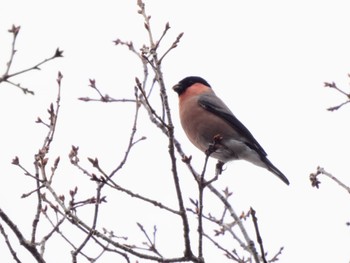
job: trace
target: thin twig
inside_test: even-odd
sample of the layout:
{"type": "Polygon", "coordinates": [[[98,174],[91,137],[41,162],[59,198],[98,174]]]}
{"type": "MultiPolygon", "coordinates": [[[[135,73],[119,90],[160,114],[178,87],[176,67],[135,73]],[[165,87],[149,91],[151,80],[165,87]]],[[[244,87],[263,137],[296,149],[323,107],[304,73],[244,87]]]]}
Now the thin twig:
{"type": "Polygon", "coordinates": [[[323,174],[325,175],[331,179],[344,189],[349,193],[350,193],[350,187],[346,185],[337,178],[330,173],[326,171],[325,170],[325,169],[321,167],[317,167],[317,173],[319,174],[323,174]]]}
{"type": "MultiPolygon", "coordinates": [[[[179,215],[180,215],[180,212],[167,206],[166,206],[160,202],[143,196],[133,192],[118,185],[117,185],[114,181],[112,185],[110,185],[110,186],[129,195],[129,196],[140,199],[141,200],[149,203],[155,206],[166,210],[174,214],[179,215]]],[[[110,182],[112,182],[111,180],[110,182]]]]}
{"type": "MultiPolygon", "coordinates": [[[[334,89],[343,95],[347,98],[347,101],[344,102],[336,106],[330,107],[326,110],[330,111],[334,111],[337,110],[348,103],[350,103],[350,93],[348,93],[339,88],[338,87],[335,82],[325,82],[324,85],[326,87],[334,89]]],[[[350,77],[350,74],[348,74],[348,77],[350,77]]]]}
{"type": "Polygon", "coordinates": [[[282,254],[284,247],[281,247],[277,253],[269,260],[268,261],[269,263],[278,261],[279,259],[278,257],[282,254]]]}
{"type": "Polygon", "coordinates": [[[7,75],[7,79],[13,77],[27,72],[33,70],[40,70],[40,66],[54,59],[59,57],[63,57],[63,51],[59,50],[59,48],[57,48],[54,55],[46,59],[45,59],[38,63],[33,66],[30,67],[19,71],[14,73],[10,74],[7,75]]]}
{"type": "MultiPolygon", "coordinates": [[[[129,142],[123,158],[121,162],[119,164],[107,177],[109,179],[110,179],[123,167],[127,160],[130,153],[131,149],[135,144],[134,143],[134,138],[137,130],[138,118],[139,114],[140,104],[138,100],[138,95],[136,87],[135,89],[135,101],[136,99],[135,107],[134,120],[130,137],[129,138],[129,142]]],[[[141,138],[146,139],[146,137],[143,137],[141,138]]]]}
{"type": "Polygon", "coordinates": [[[198,258],[202,260],[204,263],[203,250],[203,231],[204,233],[203,226],[203,213],[204,201],[203,201],[205,185],[205,180],[204,178],[207,166],[208,161],[210,154],[206,154],[205,159],[205,160],[202,172],[198,181],[199,200],[198,217],[198,258]]]}
{"type": "Polygon", "coordinates": [[[103,102],[107,103],[114,102],[131,102],[135,103],[137,101],[133,99],[116,99],[112,97],[107,94],[103,95],[99,88],[97,87],[96,80],[94,79],[89,79],[89,86],[95,90],[98,94],[100,98],[98,99],[86,97],[79,97],[78,100],[79,100],[87,102],[95,101],[96,102],[103,102]]]}
{"type": "MultiPolygon", "coordinates": [[[[14,58],[14,56],[17,51],[15,48],[16,40],[21,27],[19,26],[12,25],[12,28],[7,31],[13,34],[13,37],[11,47],[11,53],[9,61],[7,63],[7,67],[5,72],[2,78],[1,79],[3,80],[7,80],[6,76],[8,76],[10,68],[11,68],[14,58]]],[[[0,81],[1,83],[1,80],[0,81]]]]}
{"type": "Polygon", "coordinates": [[[348,100],[336,106],[330,107],[326,109],[329,111],[333,111],[337,110],[343,106],[349,103],[350,103],[350,100],[348,100]]]}
{"type": "Polygon", "coordinates": [[[18,75],[26,73],[33,70],[40,70],[40,66],[56,58],[63,57],[63,51],[58,48],[56,50],[53,56],[50,57],[41,61],[33,66],[27,68],[10,74],[10,70],[14,60],[14,57],[17,51],[15,45],[16,47],[16,41],[20,30],[20,26],[17,26],[13,25],[11,29],[7,30],[13,34],[13,38],[11,46],[11,52],[9,61],[7,62],[5,71],[1,77],[0,78],[0,83],[5,82],[14,86],[22,90],[24,94],[29,94],[34,95],[33,91],[23,87],[19,83],[15,83],[12,81],[10,81],[10,79],[18,75]]]}
{"type": "Polygon", "coordinates": [[[155,239],[156,233],[156,227],[154,226],[153,236],[153,240],[152,241],[147,232],[144,228],[142,224],[138,223],[137,224],[141,231],[143,233],[147,240],[148,244],[148,250],[152,252],[161,257],[163,257],[159,252],[156,247],[155,239]]]}
{"type": "Polygon", "coordinates": [[[225,252],[226,257],[228,257],[228,258],[236,261],[239,262],[239,259],[233,254],[228,250],[223,247],[211,237],[208,235],[209,234],[203,233],[204,238],[205,237],[216,246],[216,247],[224,252],[225,252]]]}
{"type": "Polygon", "coordinates": [[[184,33],[183,32],[179,34],[174,42],[167,51],[163,54],[159,60],[158,64],[159,63],[160,65],[162,61],[167,54],[168,56],[168,54],[172,49],[176,48],[182,37],[184,33]]]}
{"type": "Polygon", "coordinates": [[[155,47],[154,48],[154,52],[157,51],[158,47],[159,47],[161,42],[169,29],[170,29],[170,25],[169,22],[167,22],[161,36],[157,42],[155,47]]]}
{"type": "Polygon", "coordinates": [[[265,256],[265,253],[263,245],[263,241],[261,237],[257,221],[256,212],[251,206],[250,211],[250,212],[252,216],[252,222],[253,220],[254,227],[256,234],[257,240],[260,247],[261,256],[263,263],[267,263],[265,256]]]}

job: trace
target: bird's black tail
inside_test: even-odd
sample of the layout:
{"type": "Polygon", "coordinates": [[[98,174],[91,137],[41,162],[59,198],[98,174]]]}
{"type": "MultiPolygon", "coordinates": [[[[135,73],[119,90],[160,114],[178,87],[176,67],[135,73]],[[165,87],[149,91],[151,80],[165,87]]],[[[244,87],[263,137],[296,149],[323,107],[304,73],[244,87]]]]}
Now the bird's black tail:
{"type": "Polygon", "coordinates": [[[272,164],[270,160],[268,160],[265,156],[264,160],[263,160],[266,165],[268,170],[273,173],[285,183],[288,185],[290,184],[289,181],[285,175],[276,167],[272,164]]]}

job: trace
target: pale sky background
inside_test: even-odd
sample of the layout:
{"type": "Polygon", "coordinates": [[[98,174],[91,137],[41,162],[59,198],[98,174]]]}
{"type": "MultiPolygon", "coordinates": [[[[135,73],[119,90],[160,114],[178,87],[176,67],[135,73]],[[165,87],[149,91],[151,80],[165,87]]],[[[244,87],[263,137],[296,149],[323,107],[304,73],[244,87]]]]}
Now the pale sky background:
{"type": "MultiPolygon", "coordinates": [[[[350,195],[333,182],[321,176],[321,187],[318,191],[310,186],[309,175],[319,164],[349,186],[350,107],[346,106],[337,112],[329,113],[326,108],[339,104],[345,99],[338,93],[323,87],[324,81],[334,81],[345,90],[349,90],[350,56],[350,21],[348,1],[216,1],[164,1],[148,0],[145,7],[151,16],[154,33],[159,37],[167,21],[172,27],[163,44],[169,46],[180,32],[185,32],[179,47],[170,53],[164,62],[163,68],[177,136],[187,154],[192,155],[195,168],[201,170],[204,156],[189,143],[181,128],[177,113],[177,95],[169,89],[181,79],[189,75],[203,76],[266,150],[270,159],[291,181],[289,188],[267,171],[244,162],[231,162],[215,186],[222,189],[227,185],[234,193],[232,201],[237,212],[247,211],[251,205],[256,210],[265,247],[271,256],[282,246],[286,247],[279,262],[350,262],[350,229],[345,225],[350,219],[350,195]]],[[[13,24],[21,26],[13,70],[22,69],[52,55],[57,47],[64,49],[64,57],[43,66],[41,71],[27,73],[13,80],[35,91],[36,96],[24,96],[20,90],[2,83],[0,87],[0,174],[1,178],[0,205],[16,222],[21,229],[31,229],[34,196],[23,200],[19,196],[34,189],[34,183],[10,163],[16,154],[27,168],[32,169],[33,155],[41,146],[46,130],[34,122],[38,116],[45,120],[48,105],[55,101],[57,71],[63,74],[61,114],[50,158],[61,155],[62,167],[57,176],[57,188],[66,194],[78,184],[81,197],[96,187],[68,163],[68,155],[71,145],[79,146],[82,161],[87,165],[86,157],[98,157],[108,172],[115,167],[124,153],[126,142],[131,129],[134,107],[130,104],[83,103],[77,97],[96,96],[88,84],[89,78],[94,78],[102,91],[116,98],[132,98],[134,78],[142,75],[142,68],[134,56],[124,47],[115,46],[112,41],[118,38],[133,41],[138,48],[148,39],[141,16],[137,14],[136,1],[42,1],[16,1],[2,2],[0,21],[0,75],[9,57],[12,38],[7,31],[13,24]]],[[[130,161],[119,176],[121,183],[137,192],[160,199],[176,207],[171,180],[165,137],[150,124],[141,122],[137,135],[149,138],[134,149],[130,161]]],[[[142,241],[134,221],[142,223],[150,229],[157,223],[160,237],[167,237],[167,229],[177,227],[170,225],[168,219],[158,218],[156,210],[144,207],[134,200],[120,201],[122,194],[111,194],[105,220],[116,220],[114,231],[122,230],[120,235],[132,235],[138,243],[142,241]],[[123,218],[128,210],[136,216],[123,218]]],[[[192,177],[179,161],[182,182],[191,198],[196,198],[192,177]]],[[[47,252],[48,262],[54,262],[58,252],[64,262],[71,262],[69,252],[64,255],[58,250],[47,252]]],[[[12,262],[0,236],[1,262],[12,262]]],[[[174,248],[174,240],[165,240],[161,247],[165,252],[174,248]]],[[[211,160],[209,169],[213,169],[215,161],[211,160]]],[[[208,262],[219,262],[214,259],[209,256],[208,262]]],[[[31,262],[26,252],[21,254],[31,262]]],[[[186,207],[191,203],[186,199],[186,207]]]]}

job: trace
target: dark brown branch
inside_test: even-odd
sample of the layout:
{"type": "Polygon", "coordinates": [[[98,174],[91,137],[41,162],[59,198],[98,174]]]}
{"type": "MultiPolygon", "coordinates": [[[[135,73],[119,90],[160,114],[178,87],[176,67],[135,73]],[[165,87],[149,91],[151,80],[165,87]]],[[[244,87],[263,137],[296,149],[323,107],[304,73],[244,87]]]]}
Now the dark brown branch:
{"type": "Polygon", "coordinates": [[[0,225],[0,232],[3,236],[5,240],[5,242],[13,258],[17,263],[21,263],[20,259],[17,257],[17,253],[16,252],[12,246],[10,241],[6,233],[4,228],[3,227],[1,223],[0,225]]]}
{"type": "Polygon", "coordinates": [[[18,228],[16,224],[10,219],[4,211],[0,208],[0,218],[6,223],[16,236],[21,245],[24,246],[37,261],[39,263],[45,263],[45,261],[42,257],[38,250],[36,248],[35,244],[28,242],[22,234],[22,233],[18,228]]]}

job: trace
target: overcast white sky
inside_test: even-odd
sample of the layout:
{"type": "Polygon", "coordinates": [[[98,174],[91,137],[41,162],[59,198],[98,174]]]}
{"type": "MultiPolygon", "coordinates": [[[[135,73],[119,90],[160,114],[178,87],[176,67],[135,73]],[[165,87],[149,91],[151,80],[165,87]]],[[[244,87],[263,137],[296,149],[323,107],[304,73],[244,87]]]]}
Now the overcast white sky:
{"type": "MultiPolygon", "coordinates": [[[[308,177],[319,164],[349,186],[350,106],[330,114],[325,108],[341,103],[344,99],[339,93],[322,87],[324,81],[335,81],[341,87],[349,91],[350,53],[350,21],[348,1],[216,1],[164,1],[148,0],[145,5],[152,18],[155,34],[160,35],[167,21],[172,27],[164,42],[170,45],[180,32],[185,32],[180,46],[168,56],[163,65],[165,81],[168,88],[187,75],[199,75],[206,79],[263,146],[272,162],[289,178],[291,185],[287,187],[267,171],[243,162],[228,163],[225,173],[216,184],[219,188],[228,185],[233,192],[237,210],[247,210],[251,206],[257,210],[261,232],[267,249],[272,255],[281,246],[285,247],[280,262],[349,262],[350,229],[344,224],[350,220],[349,194],[328,179],[323,179],[320,190],[311,188],[308,177]]],[[[34,184],[9,163],[16,154],[29,168],[33,161],[32,156],[40,146],[45,130],[34,122],[37,116],[46,117],[46,109],[50,102],[55,101],[57,71],[61,71],[64,76],[63,83],[61,116],[52,155],[66,159],[71,145],[79,145],[83,156],[99,156],[107,169],[112,169],[123,153],[132,122],[132,105],[87,103],[80,102],[76,98],[95,95],[88,85],[88,78],[94,78],[101,89],[115,98],[129,98],[133,96],[134,77],[142,75],[142,69],[135,57],[124,48],[113,46],[114,39],[133,40],[138,47],[148,40],[142,19],[137,13],[136,1],[24,1],[12,0],[2,2],[0,21],[0,74],[4,69],[10,53],[11,36],[7,31],[13,24],[21,26],[14,63],[14,70],[30,66],[53,53],[58,46],[64,50],[64,58],[51,62],[38,71],[19,76],[16,81],[36,92],[36,96],[24,96],[19,90],[4,84],[0,84],[0,175],[1,179],[0,206],[15,217],[32,216],[32,209],[25,210],[34,199],[20,200],[21,194],[33,190],[34,184]]],[[[163,138],[150,124],[142,124],[137,132],[139,136],[147,136],[148,140],[138,146],[132,156],[134,164],[125,171],[124,176],[132,172],[140,178],[129,181],[125,177],[120,180],[141,192],[147,184],[148,191],[166,194],[166,186],[158,186],[169,182],[152,176],[169,174],[167,161],[154,171],[154,158],[163,158],[166,153],[163,138]]],[[[200,170],[204,156],[188,142],[180,126],[177,114],[177,95],[169,90],[169,97],[176,127],[176,133],[187,153],[193,155],[193,164],[200,170]]],[[[72,168],[62,172],[62,191],[67,191],[66,185],[80,185],[86,179],[72,168]]],[[[10,258],[0,239],[1,255],[10,258]]],[[[154,217],[138,219],[152,226],[154,217]]],[[[183,180],[191,175],[183,168],[183,180]]]]}

